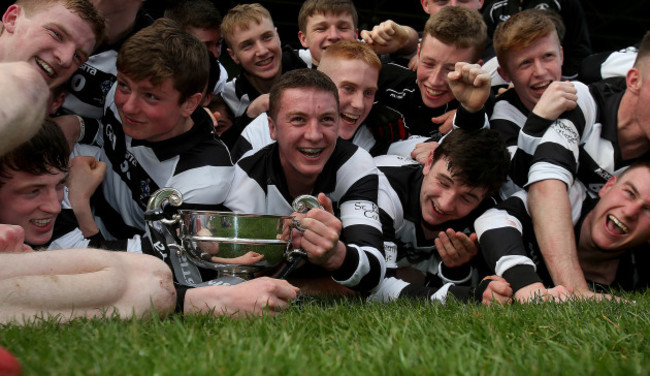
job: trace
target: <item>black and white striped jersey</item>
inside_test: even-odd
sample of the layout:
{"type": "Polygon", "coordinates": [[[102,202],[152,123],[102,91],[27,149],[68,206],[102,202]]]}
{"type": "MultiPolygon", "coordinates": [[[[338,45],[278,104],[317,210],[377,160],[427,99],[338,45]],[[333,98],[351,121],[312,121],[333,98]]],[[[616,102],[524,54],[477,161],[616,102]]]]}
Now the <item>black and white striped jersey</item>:
{"type": "Polygon", "coordinates": [[[117,43],[111,46],[103,46],[89,57],[88,61],[81,65],[66,84],[67,93],[63,106],[64,112],[76,114],[85,117],[95,119],[101,119],[104,113],[104,108],[107,96],[116,79],[117,72],[116,63],[118,52],[123,42],[138,31],[152,24],[153,20],[147,13],[141,10],[137,14],[134,26],[128,34],[117,43]]]}
{"type": "MultiPolygon", "coordinates": [[[[347,252],[343,266],[332,274],[333,279],[344,286],[363,292],[369,291],[376,287],[383,278],[385,273],[382,236],[377,204],[378,171],[371,156],[364,150],[342,139],[338,139],[335,149],[318,178],[311,194],[316,195],[322,192],[332,200],[335,214],[341,221],[343,228],[340,238],[346,246],[347,252]]],[[[290,196],[285,176],[280,163],[278,144],[273,143],[253,154],[246,156],[237,162],[231,189],[223,205],[234,212],[277,215],[290,215],[293,211],[291,204],[294,198],[290,196]]]]}
{"type": "MultiPolygon", "coordinates": [[[[587,88],[584,84],[576,83],[578,90],[578,107],[563,114],[555,121],[548,121],[532,114],[528,118],[519,136],[517,153],[524,152],[514,158],[521,157],[512,169],[514,181],[522,187],[541,180],[550,179],[558,179],[570,186],[576,177],[583,183],[592,197],[597,197],[598,192],[611,176],[619,173],[637,159],[623,160],[618,142],[618,126],[617,122],[618,110],[625,88],[624,78],[604,80],[587,88]]],[[[639,158],[647,158],[647,154],[639,158]]]]}
{"type": "MultiPolygon", "coordinates": [[[[421,224],[423,220],[420,204],[420,193],[424,176],[422,165],[411,159],[390,155],[385,155],[374,158],[382,174],[380,178],[379,203],[384,239],[384,250],[386,257],[387,278],[373,296],[374,300],[387,301],[405,297],[431,299],[445,302],[449,293],[461,300],[471,299],[469,286],[477,284],[479,270],[485,270],[481,260],[477,258],[468,264],[454,268],[448,268],[441,261],[433,239],[426,238],[421,224]],[[411,266],[427,275],[427,286],[422,286],[408,283],[395,278],[397,267],[411,266]]],[[[494,204],[491,199],[487,199],[465,218],[445,223],[439,227],[441,231],[451,228],[469,234],[473,232],[472,224],[476,217],[494,204]]]]}
{"type": "Polygon", "coordinates": [[[158,189],[164,187],[174,187],[181,192],[186,203],[195,204],[216,205],[223,202],[229,189],[233,171],[233,167],[227,149],[223,143],[215,138],[211,119],[203,109],[199,108],[192,114],[193,126],[189,131],[170,139],[158,142],[151,142],[133,139],[125,134],[115,104],[111,99],[95,141],[102,146],[100,160],[107,163],[107,172],[101,187],[101,192],[95,205],[96,213],[101,219],[98,224],[107,239],[125,239],[144,232],[145,228],[144,213],[150,195],[158,189]]]}

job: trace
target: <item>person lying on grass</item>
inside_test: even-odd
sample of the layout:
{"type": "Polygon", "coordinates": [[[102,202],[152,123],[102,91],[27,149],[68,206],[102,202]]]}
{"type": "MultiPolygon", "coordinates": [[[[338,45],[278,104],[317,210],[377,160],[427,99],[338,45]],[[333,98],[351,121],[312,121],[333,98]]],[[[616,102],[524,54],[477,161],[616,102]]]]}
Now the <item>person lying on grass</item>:
{"type": "MultiPolygon", "coordinates": [[[[420,298],[445,303],[450,296],[462,301],[477,301],[486,304],[494,300],[503,303],[508,302],[512,295],[512,290],[504,279],[497,276],[489,277],[479,284],[479,279],[486,275],[487,270],[481,257],[477,256],[477,239],[472,227],[473,220],[494,204],[492,197],[506,180],[509,163],[509,154],[497,132],[487,129],[473,130],[456,129],[446,136],[435,151],[431,152],[424,167],[415,161],[388,155],[375,158],[379,168],[384,175],[380,180],[379,204],[384,236],[384,249],[386,256],[387,276],[372,297],[373,300],[388,301],[400,298],[420,298]],[[411,283],[398,276],[406,267],[420,271],[421,283],[411,283]]],[[[464,110],[458,109],[457,121],[461,120],[464,110]]]]}
{"type": "MultiPolygon", "coordinates": [[[[582,202],[577,205],[582,214],[574,229],[578,256],[581,268],[592,289],[610,292],[602,286],[613,286],[626,289],[632,289],[648,286],[647,268],[648,260],[646,255],[650,247],[650,160],[636,162],[618,176],[613,176],[599,192],[599,199],[592,199],[582,186],[582,202]]],[[[528,211],[525,191],[522,190],[483,214],[475,223],[476,231],[485,259],[498,275],[502,276],[511,284],[515,299],[524,302],[534,298],[566,300],[572,291],[561,285],[549,288],[553,282],[546,266],[547,261],[540,251],[533,232],[532,219],[528,211]]]]}
{"type": "Polygon", "coordinates": [[[151,314],[165,315],[173,311],[176,298],[171,272],[164,262],[148,255],[106,252],[94,249],[70,249],[47,252],[32,252],[32,248],[44,246],[52,239],[55,221],[60,211],[68,169],[68,144],[61,130],[53,122],[46,120],[34,137],[0,158],[0,261],[4,267],[0,268],[0,323],[13,322],[21,324],[42,316],[46,317],[59,315],[59,321],[66,321],[76,317],[101,317],[116,312],[121,318],[140,317],[151,314]]]}

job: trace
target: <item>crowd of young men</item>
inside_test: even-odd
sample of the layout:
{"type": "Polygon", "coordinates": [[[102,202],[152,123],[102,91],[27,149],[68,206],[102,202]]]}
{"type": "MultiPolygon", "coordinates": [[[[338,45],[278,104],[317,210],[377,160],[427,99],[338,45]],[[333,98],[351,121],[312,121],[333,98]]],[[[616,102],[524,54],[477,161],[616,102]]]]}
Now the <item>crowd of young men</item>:
{"type": "Polygon", "coordinates": [[[198,285],[171,278],[174,265],[152,242],[144,222],[149,196],[161,187],[174,187],[192,207],[295,217],[301,230],[293,229],[293,247],[305,250],[307,264],[297,271],[304,291],[323,291],[317,276],[326,276],[344,292],[361,294],[379,302],[408,297],[443,302],[450,298],[484,303],[611,296],[594,286],[647,287],[648,279],[640,275],[650,243],[650,115],[646,105],[650,89],[650,33],[641,41],[635,63],[625,76],[591,84],[563,81],[563,21],[548,10],[525,10],[511,15],[490,34],[479,10],[483,1],[441,5],[437,2],[421,1],[424,12],[431,14],[419,39],[415,29],[389,20],[359,34],[357,12],[351,0],[308,0],[303,3],[298,17],[300,50],[281,43],[270,13],[261,4],[237,4],[222,18],[209,0],[183,0],[154,22],[141,8],[142,2],[19,0],[4,12],[0,34],[0,247],[1,322],[26,320],[39,314],[58,315],[64,320],[80,316],[97,316],[111,308],[124,317],[170,313],[256,314],[286,310],[300,290],[289,281],[264,276],[237,283],[220,279],[209,270],[199,270],[202,277],[213,281],[198,285]],[[228,52],[242,72],[224,84],[227,72],[218,62],[222,34],[228,52]],[[322,207],[296,214],[291,201],[304,194],[316,196],[322,207]],[[495,98],[489,77],[498,74],[513,87],[495,98]],[[481,67],[491,40],[499,66],[494,73],[481,67]],[[57,118],[42,119],[62,103],[57,118]],[[408,61],[415,72],[397,62],[408,61]]]}

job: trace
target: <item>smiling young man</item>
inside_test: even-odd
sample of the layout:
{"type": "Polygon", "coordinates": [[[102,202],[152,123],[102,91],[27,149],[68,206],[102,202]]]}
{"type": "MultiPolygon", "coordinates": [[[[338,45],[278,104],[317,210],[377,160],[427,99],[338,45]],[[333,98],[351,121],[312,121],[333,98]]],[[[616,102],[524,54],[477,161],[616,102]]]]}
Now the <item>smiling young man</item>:
{"type": "Polygon", "coordinates": [[[474,288],[487,271],[483,266],[481,257],[477,257],[476,235],[472,226],[474,219],[495,203],[490,197],[499,189],[506,179],[509,163],[509,156],[505,146],[495,131],[484,129],[469,131],[457,129],[444,138],[434,153],[430,154],[424,166],[412,160],[387,155],[375,158],[381,172],[379,202],[384,238],[384,250],[386,257],[387,277],[372,298],[381,301],[388,301],[399,298],[411,297],[445,302],[450,295],[462,300],[490,301],[493,293],[507,301],[512,294],[502,280],[493,286],[490,282],[474,296],[474,288]],[[407,282],[397,277],[398,268],[409,266],[422,272],[425,279],[424,285],[407,282]]]}
{"type": "Polygon", "coordinates": [[[587,87],[577,82],[552,82],[553,77],[559,78],[562,54],[554,23],[540,11],[528,10],[518,13],[497,27],[495,34],[495,45],[502,69],[513,81],[516,87],[500,97],[491,119],[493,127],[505,133],[508,144],[517,143],[517,147],[510,150],[513,157],[510,174],[514,182],[528,191],[527,199],[540,249],[546,261],[551,276],[556,285],[561,285],[578,295],[593,296],[586,283],[578,261],[572,228],[580,214],[572,198],[579,194],[579,187],[584,186],[592,197],[596,197],[609,178],[639,159],[646,158],[650,150],[647,125],[649,116],[645,104],[649,86],[650,33],[642,41],[636,62],[625,78],[604,81],[587,87]]]}
{"type": "Polygon", "coordinates": [[[377,102],[394,109],[401,114],[407,131],[412,135],[430,137],[438,134],[439,125],[431,120],[457,108],[458,104],[449,86],[447,74],[453,71],[457,62],[481,63],[480,58],[483,52],[487,38],[486,27],[479,13],[465,7],[445,7],[427,20],[418,52],[419,59],[416,73],[395,64],[385,64],[380,75],[378,91],[376,97],[377,102]]]}
{"type": "MultiPolygon", "coordinates": [[[[593,289],[598,290],[604,286],[614,286],[627,289],[647,287],[648,279],[644,270],[648,265],[639,264],[639,256],[644,257],[650,246],[650,161],[637,161],[618,176],[611,177],[598,193],[599,199],[591,198],[582,187],[582,194],[575,204],[582,214],[574,227],[578,259],[581,270],[593,289]]],[[[535,238],[532,221],[527,209],[525,192],[521,191],[484,214],[475,224],[483,252],[489,265],[510,282],[517,300],[526,301],[539,295],[546,299],[565,300],[571,292],[561,285],[550,288],[553,284],[546,261],[535,238]]]]}
{"type": "Polygon", "coordinates": [[[98,42],[102,40],[104,29],[104,20],[91,3],[84,0],[65,1],[55,0],[44,1],[30,0],[19,0],[8,8],[2,18],[2,27],[0,31],[0,62],[27,61],[38,70],[51,88],[57,87],[64,83],[82,63],[86,61],[98,42]]]}
{"type": "MultiPolygon", "coordinates": [[[[338,89],[340,105],[340,117],[339,136],[364,149],[374,156],[384,154],[388,151],[390,145],[380,137],[373,133],[366,121],[372,109],[383,106],[377,105],[373,106],[381,63],[377,55],[368,44],[358,41],[345,40],[333,43],[323,55],[318,70],[326,74],[334,82],[338,89]]],[[[239,139],[230,152],[236,160],[251,149],[258,150],[272,142],[269,131],[267,114],[262,114],[247,126],[239,139]]]]}
{"type": "Polygon", "coordinates": [[[365,150],[339,139],[340,115],[337,86],[323,73],[312,69],[300,69],[285,73],[272,89],[270,95],[269,124],[272,138],[277,141],[254,153],[239,160],[236,166],[232,186],[224,205],[235,212],[281,215],[296,215],[305,231],[301,233],[295,231],[294,246],[305,250],[311,263],[319,266],[332,275],[333,279],[343,286],[365,292],[371,291],[384,276],[381,230],[376,204],[377,196],[378,172],[371,157],[365,150]],[[291,204],[294,199],[305,194],[317,196],[324,209],[312,209],[306,215],[294,213],[291,204]]]}
{"type": "Polygon", "coordinates": [[[221,28],[228,51],[234,62],[241,66],[242,72],[227,84],[223,93],[223,97],[235,116],[235,124],[224,136],[234,141],[244,127],[253,119],[263,112],[268,111],[268,94],[271,87],[279,78],[282,73],[297,68],[302,68],[306,66],[290,46],[282,48],[280,39],[270,14],[267,9],[257,3],[252,4],[241,4],[231,8],[224,17],[221,28]]]}
{"type": "Polygon", "coordinates": [[[175,297],[170,271],[163,262],[151,256],[131,254],[122,254],[85,248],[43,252],[31,252],[32,248],[46,247],[55,233],[54,226],[59,216],[68,170],[69,149],[63,133],[53,122],[46,120],[32,138],[0,157],[0,259],[5,267],[0,269],[0,284],[2,292],[0,322],[13,321],[20,325],[41,315],[58,315],[61,322],[77,317],[102,317],[105,312],[109,314],[115,310],[123,318],[152,314],[165,315],[173,309],[175,297]],[[10,230],[18,230],[14,236],[8,237],[10,230]]]}

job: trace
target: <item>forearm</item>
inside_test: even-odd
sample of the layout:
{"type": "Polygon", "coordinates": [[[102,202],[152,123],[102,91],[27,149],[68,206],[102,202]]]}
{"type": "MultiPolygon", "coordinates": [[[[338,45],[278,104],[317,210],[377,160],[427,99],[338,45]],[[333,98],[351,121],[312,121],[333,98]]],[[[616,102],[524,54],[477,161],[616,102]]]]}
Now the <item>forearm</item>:
{"type": "Polygon", "coordinates": [[[99,229],[96,224],[90,205],[89,200],[80,199],[76,200],[71,197],[70,200],[71,205],[80,230],[85,238],[89,238],[99,233],[99,229]]]}
{"type": "Polygon", "coordinates": [[[575,237],[571,215],[571,207],[564,182],[550,179],[538,182],[531,185],[529,189],[528,200],[528,206],[532,217],[535,234],[542,254],[554,284],[563,285],[574,291],[583,291],[588,289],[577,255],[575,237]]]}

